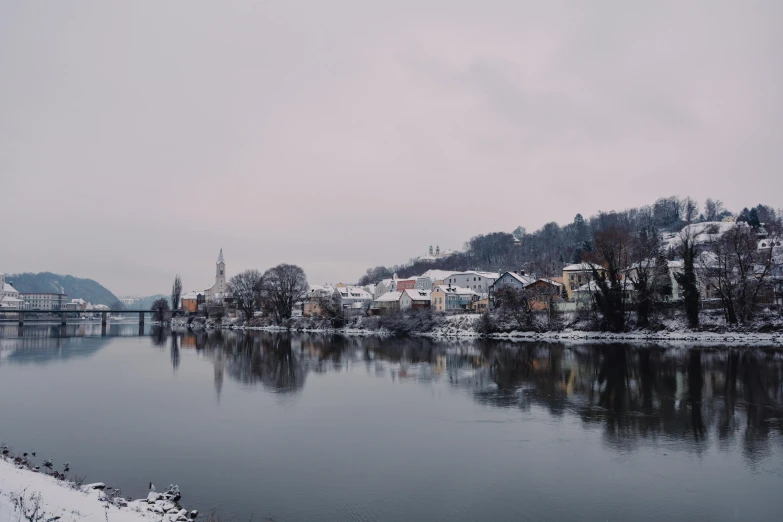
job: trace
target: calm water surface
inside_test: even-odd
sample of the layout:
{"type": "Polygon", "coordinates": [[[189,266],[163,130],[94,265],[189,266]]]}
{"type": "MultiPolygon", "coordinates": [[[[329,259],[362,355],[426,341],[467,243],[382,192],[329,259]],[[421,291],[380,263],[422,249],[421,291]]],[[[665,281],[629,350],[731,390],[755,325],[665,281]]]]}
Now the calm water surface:
{"type": "Polygon", "coordinates": [[[208,513],[214,507],[224,520],[318,521],[323,520],[391,521],[564,520],[783,520],[783,359],[777,351],[752,349],[669,349],[646,345],[471,342],[443,343],[420,340],[351,339],[309,335],[244,334],[233,332],[174,332],[119,324],[102,334],[100,325],[0,327],[0,439],[19,449],[37,450],[39,458],[54,457],[56,465],[70,460],[72,473],[119,488],[131,496],[145,496],[149,480],[161,487],[177,482],[183,491],[183,505],[208,513]]]}

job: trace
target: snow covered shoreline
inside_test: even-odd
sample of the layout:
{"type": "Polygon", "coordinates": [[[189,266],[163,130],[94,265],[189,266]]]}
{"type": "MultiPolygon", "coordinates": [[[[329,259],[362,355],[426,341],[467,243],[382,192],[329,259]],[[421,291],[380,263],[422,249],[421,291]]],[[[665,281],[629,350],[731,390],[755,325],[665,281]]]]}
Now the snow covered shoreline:
{"type": "MultiPolygon", "coordinates": [[[[441,323],[427,331],[411,331],[406,337],[420,337],[444,341],[462,339],[483,339],[522,342],[564,342],[569,343],[600,342],[687,343],[703,346],[735,345],[740,346],[767,346],[783,348],[783,332],[733,331],[729,329],[706,329],[702,331],[694,331],[679,325],[658,331],[641,330],[616,333],[575,329],[541,332],[510,330],[505,332],[484,334],[477,330],[480,314],[458,314],[445,317],[441,323]]],[[[195,325],[195,329],[227,329],[243,331],[290,332],[309,334],[338,335],[350,337],[394,337],[393,333],[372,323],[367,324],[360,320],[358,324],[342,328],[319,327],[312,324],[294,324],[289,328],[271,325],[264,326],[222,325],[215,324],[195,325]]],[[[188,324],[175,324],[171,326],[187,328],[188,324]]]]}
{"type": "Polygon", "coordinates": [[[178,494],[176,490],[163,493],[151,492],[148,498],[136,500],[128,500],[113,494],[103,483],[80,486],[67,480],[61,480],[49,474],[33,471],[15,462],[12,458],[3,456],[0,460],[0,521],[27,520],[21,509],[29,516],[36,510],[38,516],[34,518],[43,522],[107,522],[149,522],[153,520],[165,522],[184,522],[192,520],[197,516],[197,512],[188,512],[177,505],[178,494]]]}
{"type": "MultiPolygon", "coordinates": [[[[658,342],[662,343],[673,342],[688,342],[700,345],[743,345],[783,347],[783,334],[729,332],[723,333],[681,331],[683,332],[671,332],[665,331],[653,333],[643,332],[631,332],[619,333],[572,330],[539,333],[535,332],[512,331],[507,333],[480,334],[473,330],[466,330],[455,328],[439,328],[434,331],[413,333],[410,337],[421,337],[435,340],[482,339],[524,342],[544,341],[551,342],[583,342],[587,341],[610,342],[658,342]]],[[[391,333],[385,330],[343,329],[288,329],[281,327],[234,327],[230,329],[252,331],[308,333],[365,337],[369,336],[392,337],[391,333]]]]}

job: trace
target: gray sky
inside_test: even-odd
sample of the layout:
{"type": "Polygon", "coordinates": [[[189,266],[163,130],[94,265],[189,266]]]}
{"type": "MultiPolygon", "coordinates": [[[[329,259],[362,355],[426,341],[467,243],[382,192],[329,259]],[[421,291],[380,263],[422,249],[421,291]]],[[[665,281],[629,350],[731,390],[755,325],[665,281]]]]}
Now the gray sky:
{"type": "Polygon", "coordinates": [[[783,2],[723,1],[688,2],[344,1],[33,2],[0,0],[0,159],[3,235],[0,272],[50,271],[94,278],[118,294],[143,295],[169,291],[174,273],[181,273],[186,291],[211,285],[218,248],[224,248],[229,276],[245,268],[265,269],[283,261],[303,266],[311,283],[357,280],[367,267],[406,261],[434,244],[457,249],[473,235],[523,226],[532,231],[548,221],[570,222],[575,214],[642,205],[671,194],[721,198],[731,210],[760,203],[781,206],[783,153],[783,2]]]}

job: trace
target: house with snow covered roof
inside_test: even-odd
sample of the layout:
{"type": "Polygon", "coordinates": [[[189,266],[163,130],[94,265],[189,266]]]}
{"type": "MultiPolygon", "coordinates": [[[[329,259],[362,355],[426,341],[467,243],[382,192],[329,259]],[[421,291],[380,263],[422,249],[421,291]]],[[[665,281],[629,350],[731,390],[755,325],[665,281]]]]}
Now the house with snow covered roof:
{"type": "Polygon", "coordinates": [[[524,288],[532,283],[536,280],[534,277],[527,275],[522,271],[512,272],[514,271],[506,271],[489,287],[489,293],[493,294],[502,287],[510,287],[516,289],[520,289],[524,288]]]}
{"type": "Polygon", "coordinates": [[[0,274],[0,307],[11,309],[19,309],[23,308],[24,302],[20,297],[19,292],[10,283],[5,281],[5,275],[0,274]]]}
{"type": "Polygon", "coordinates": [[[479,294],[488,294],[490,286],[495,283],[500,276],[500,274],[496,272],[466,271],[464,272],[453,273],[446,278],[444,284],[464,288],[470,289],[479,294]]]}
{"type": "Polygon", "coordinates": [[[339,305],[343,309],[361,309],[369,305],[373,302],[373,296],[359,286],[339,286],[334,290],[333,294],[339,305]]]}
{"type": "Polygon", "coordinates": [[[459,287],[442,285],[439,285],[433,289],[431,296],[431,306],[434,310],[442,312],[449,311],[465,310],[469,309],[472,303],[480,299],[480,295],[471,289],[459,287]]]}
{"type": "Polygon", "coordinates": [[[605,272],[604,267],[597,264],[585,262],[573,264],[568,265],[563,268],[563,280],[569,301],[574,299],[574,291],[583,285],[588,283],[593,280],[593,268],[600,274],[605,272]]]}
{"type": "Polygon", "coordinates": [[[400,309],[423,308],[429,308],[431,305],[431,290],[410,289],[406,289],[402,294],[400,298],[400,309]]]}
{"type": "Polygon", "coordinates": [[[182,310],[187,313],[197,313],[200,305],[206,303],[206,297],[203,292],[191,291],[181,296],[180,301],[182,310]]]}
{"type": "Polygon", "coordinates": [[[381,296],[373,301],[373,307],[380,311],[385,310],[400,310],[400,300],[404,292],[396,291],[390,291],[381,296]]]}

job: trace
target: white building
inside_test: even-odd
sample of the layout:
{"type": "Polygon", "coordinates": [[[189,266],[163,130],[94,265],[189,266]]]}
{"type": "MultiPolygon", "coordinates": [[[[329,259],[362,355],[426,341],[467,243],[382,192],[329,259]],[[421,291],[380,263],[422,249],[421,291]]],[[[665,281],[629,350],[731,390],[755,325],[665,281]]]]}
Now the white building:
{"type": "Polygon", "coordinates": [[[403,294],[402,292],[395,291],[391,291],[386,293],[373,301],[374,307],[380,310],[390,310],[388,309],[396,310],[400,309],[400,300],[403,294]]]}
{"type": "Polygon", "coordinates": [[[335,288],[334,295],[336,300],[343,309],[361,309],[371,304],[374,297],[362,288],[357,286],[343,286],[335,288]]]}
{"type": "Polygon", "coordinates": [[[19,309],[23,308],[23,301],[19,296],[19,292],[9,283],[5,281],[5,275],[0,274],[0,308],[19,309]]]}
{"type": "Polygon", "coordinates": [[[24,301],[23,308],[26,310],[40,310],[44,311],[49,310],[59,310],[66,309],[67,302],[67,294],[53,293],[20,293],[20,298],[24,301]]]}
{"type": "Polygon", "coordinates": [[[499,278],[493,284],[490,289],[493,294],[502,287],[509,287],[515,289],[522,289],[536,281],[536,279],[530,276],[524,274],[524,272],[513,272],[507,271],[499,278]]]}
{"type": "Polygon", "coordinates": [[[442,312],[469,309],[472,303],[481,297],[471,289],[459,287],[442,285],[437,285],[431,293],[431,307],[436,311],[442,312]]]}
{"type": "Polygon", "coordinates": [[[216,301],[222,304],[224,298],[229,297],[229,292],[226,280],[226,266],[221,247],[216,264],[215,281],[213,285],[204,291],[205,298],[207,303],[212,303],[216,301]]]}
{"type": "Polygon", "coordinates": [[[456,252],[452,250],[448,249],[441,251],[441,250],[438,244],[434,250],[431,244],[429,247],[428,253],[421,257],[415,258],[416,261],[429,262],[434,262],[438,260],[447,258],[455,254],[456,252]]]}
{"type": "Polygon", "coordinates": [[[447,277],[444,282],[447,286],[449,285],[472,290],[479,295],[488,294],[490,288],[500,276],[497,272],[488,272],[468,271],[464,272],[454,273],[447,277]]]}
{"type": "Polygon", "coordinates": [[[407,289],[401,293],[399,304],[400,309],[419,308],[426,308],[431,306],[431,290],[407,289]]]}

